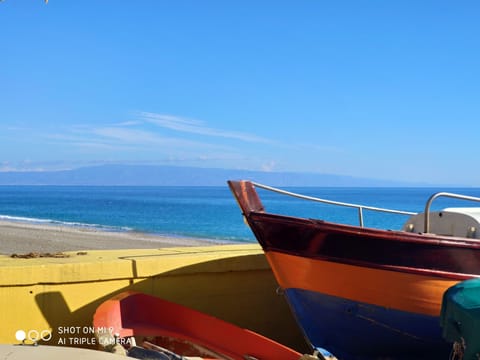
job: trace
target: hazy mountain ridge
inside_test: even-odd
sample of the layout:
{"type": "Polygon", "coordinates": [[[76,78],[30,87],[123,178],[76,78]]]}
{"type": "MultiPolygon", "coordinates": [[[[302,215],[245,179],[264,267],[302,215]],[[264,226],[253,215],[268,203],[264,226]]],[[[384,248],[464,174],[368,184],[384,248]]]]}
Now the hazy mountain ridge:
{"type": "Polygon", "coordinates": [[[8,172],[0,172],[0,185],[76,185],[99,186],[105,185],[128,186],[225,186],[227,180],[232,180],[246,179],[274,186],[318,186],[353,187],[426,186],[426,184],[413,183],[362,178],[348,176],[329,174],[294,172],[270,172],[228,169],[170,166],[122,165],[101,165],[103,166],[84,167],[70,170],[56,171],[8,172]]]}

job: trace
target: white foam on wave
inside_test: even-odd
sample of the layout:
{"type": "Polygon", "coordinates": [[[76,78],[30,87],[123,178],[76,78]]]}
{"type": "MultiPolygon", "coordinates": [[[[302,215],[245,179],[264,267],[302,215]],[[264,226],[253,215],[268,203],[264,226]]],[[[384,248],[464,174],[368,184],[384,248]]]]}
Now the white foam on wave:
{"type": "Polygon", "coordinates": [[[132,231],[133,229],[129,227],[121,227],[105,225],[74,222],[63,221],[51,219],[47,219],[33,218],[17,216],[6,215],[0,214],[0,220],[15,222],[34,224],[42,224],[62,226],[77,228],[90,229],[95,230],[117,232],[132,231]]]}

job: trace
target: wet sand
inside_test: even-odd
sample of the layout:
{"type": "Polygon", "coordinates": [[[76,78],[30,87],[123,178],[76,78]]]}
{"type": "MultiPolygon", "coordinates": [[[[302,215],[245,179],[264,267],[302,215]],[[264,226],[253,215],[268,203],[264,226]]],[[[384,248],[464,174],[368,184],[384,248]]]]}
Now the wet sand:
{"type": "Polygon", "coordinates": [[[179,246],[196,246],[217,244],[220,242],[210,241],[207,239],[201,239],[160,236],[135,232],[116,232],[100,231],[93,229],[51,225],[42,225],[16,222],[0,221],[0,254],[4,254],[8,255],[15,254],[40,253],[53,253],[67,251],[95,250],[114,249],[123,249],[130,248],[134,249],[147,248],[157,248],[179,246]]]}

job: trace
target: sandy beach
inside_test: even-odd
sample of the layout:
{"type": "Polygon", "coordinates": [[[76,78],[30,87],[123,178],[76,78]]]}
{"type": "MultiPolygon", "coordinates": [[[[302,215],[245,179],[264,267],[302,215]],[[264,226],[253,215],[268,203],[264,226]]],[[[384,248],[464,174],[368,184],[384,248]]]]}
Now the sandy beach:
{"type": "Polygon", "coordinates": [[[67,251],[98,250],[102,249],[149,248],[155,248],[179,246],[190,246],[214,244],[216,242],[206,240],[189,238],[158,236],[149,234],[134,232],[115,232],[101,231],[85,228],[79,228],[63,226],[31,224],[18,222],[0,221],[0,254],[10,255],[15,254],[40,253],[53,253],[67,251]]]}

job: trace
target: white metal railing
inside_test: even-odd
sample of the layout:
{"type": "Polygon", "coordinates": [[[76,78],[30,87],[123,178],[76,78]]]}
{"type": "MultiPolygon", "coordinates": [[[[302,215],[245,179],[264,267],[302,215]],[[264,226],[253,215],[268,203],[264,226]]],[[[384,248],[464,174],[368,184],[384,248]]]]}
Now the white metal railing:
{"type": "Polygon", "coordinates": [[[430,230],[430,215],[429,217],[431,204],[436,198],[443,196],[444,197],[448,197],[461,200],[480,202],[480,198],[476,197],[458,194],[446,192],[440,192],[433,194],[428,200],[426,204],[424,214],[425,212],[424,225],[424,230],[427,234],[430,230]]]}
{"type": "Polygon", "coordinates": [[[404,215],[417,215],[417,212],[412,212],[397,210],[375,207],[355,204],[324,199],[303,195],[272,187],[258,183],[252,182],[253,185],[259,188],[270,191],[306,200],[340,206],[354,208],[358,209],[359,223],[361,227],[364,227],[363,214],[363,209],[374,211],[389,213],[404,215]]]}

